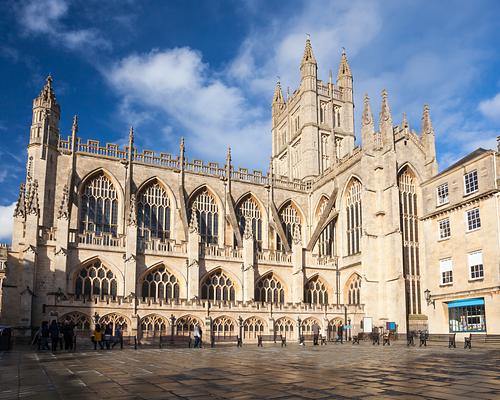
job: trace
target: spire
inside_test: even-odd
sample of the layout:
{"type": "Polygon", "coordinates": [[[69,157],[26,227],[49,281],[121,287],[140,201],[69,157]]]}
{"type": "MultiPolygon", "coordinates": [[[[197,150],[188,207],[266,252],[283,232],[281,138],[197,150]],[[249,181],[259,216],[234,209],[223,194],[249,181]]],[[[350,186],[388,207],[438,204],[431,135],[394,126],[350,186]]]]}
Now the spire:
{"type": "Polygon", "coordinates": [[[337,77],[337,81],[338,81],[343,77],[347,77],[352,78],[352,75],[350,67],[347,58],[346,53],[344,48],[342,48],[341,60],[340,63],[337,77]]]}
{"type": "Polygon", "coordinates": [[[409,124],[407,119],[407,115],[406,112],[403,112],[403,116],[401,126],[403,129],[407,129],[409,128],[409,124]]]}
{"type": "Polygon", "coordinates": [[[30,214],[38,215],[39,211],[38,185],[38,181],[35,179],[29,186],[27,200],[27,213],[30,214]]]}
{"type": "Polygon", "coordinates": [[[434,130],[432,124],[430,114],[430,109],[428,104],[424,105],[422,120],[422,134],[434,134],[434,130]]]}
{"type": "Polygon", "coordinates": [[[362,126],[373,125],[373,116],[370,105],[370,100],[367,94],[365,94],[364,99],[363,105],[362,120],[362,126]]]}
{"type": "Polygon", "coordinates": [[[72,131],[72,135],[76,135],[76,134],[78,131],[78,116],[76,115],[75,114],[73,118],[72,131]]]}
{"type": "Polygon", "coordinates": [[[55,95],[52,85],[53,80],[50,74],[46,77],[46,82],[40,93],[41,94],[37,97],[43,102],[47,102],[54,105],[58,107],[57,101],[55,95]]]}
{"type": "Polygon", "coordinates": [[[129,130],[129,144],[131,148],[134,142],[134,129],[132,125],[129,130]]]}
{"type": "Polygon", "coordinates": [[[283,104],[285,103],[284,100],[281,87],[280,80],[278,79],[276,83],[275,91],[274,93],[273,100],[273,104],[283,104]]]}
{"type": "Polygon", "coordinates": [[[26,215],[26,206],[25,189],[25,185],[23,182],[20,186],[18,199],[16,205],[14,213],[14,217],[20,217],[24,218],[26,215]]]}
{"type": "Polygon", "coordinates": [[[307,37],[303,56],[301,64],[302,65],[306,63],[311,63],[316,64],[316,60],[314,56],[312,48],[310,39],[310,35],[307,35],[307,37]]]}
{"type": "Polygon", "coordinates": [[[388,95],[386,89],[383,89],[381,96],[382,96],[382,102],[380,114],[379,123],[382,126],[385,122],[390,123],[390,124],[392,128],[392,118],[390,108],[388,102],[388,95]]]}
{"type": "Polygon", "coordinates": [[[69,219],[69,210],[68,208],[69,204],[68,199],[69,201],[69,189],[67,184],[65,184],[63,188],[63,194],[58,212],[58,214],[57,218],[59,219],[63,218],[67,220],[69,219]]]}
{"type": "Polygon", "coordinates": [[[333,83],[333,74],[331,68],[329,71],[329,84],[332,85],[333,83]]]}
{"type": "Polygon", "coordinates": [[[227,148],[226,159],[226,163],[229,165],[231,162],[231,148],[229,145],[227,148]]]}

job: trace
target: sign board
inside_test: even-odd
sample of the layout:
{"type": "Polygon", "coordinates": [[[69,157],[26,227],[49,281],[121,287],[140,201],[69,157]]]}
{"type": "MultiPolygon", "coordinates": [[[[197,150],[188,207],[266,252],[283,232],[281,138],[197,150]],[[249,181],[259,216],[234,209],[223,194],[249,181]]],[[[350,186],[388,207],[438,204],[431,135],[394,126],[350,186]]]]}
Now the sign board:
{"type": "Polygon", "coordinates": [[[370,317],[364,317],[363,320],[363,332],[367,333],[371,333],[373,328],[372,318],[370,317]]]}
{"type": "Polygon", "coordinates": [[[395,331],[396,329],[396,323],[394,322],[387,322],[386,325],[386,329],[391,331],[395,331]]]}

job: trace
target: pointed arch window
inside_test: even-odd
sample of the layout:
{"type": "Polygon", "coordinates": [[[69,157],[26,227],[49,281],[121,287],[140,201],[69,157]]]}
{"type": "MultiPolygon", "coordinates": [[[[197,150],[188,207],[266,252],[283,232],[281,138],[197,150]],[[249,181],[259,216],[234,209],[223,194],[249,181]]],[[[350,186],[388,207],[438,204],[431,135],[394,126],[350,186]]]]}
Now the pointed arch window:
{"type": "Polygon", "coordinates": [[[202,284],[201,289],[201,295],[202,299],[212,300],[235,301],[235,288],[233,283],[231,279],[221,270],[217,270],[209,275],[202,284]]]}
{"type": "Polygon", "coordinates": [[[231,336],[235,334],[236,330],[236,326],[235,322],[231,319],[225,316],[222,316],[215,319],[212,324],[213,335],[220,337],[231,336]]]}
{"type": "Polygon", "coordinates": [[[361,286],[361,277],[357,274],[353,277],[352,277],[348,285],[347,290],[347,303],[350,305],[357,305],[361,304],[360,294],[361,286]]]}
{"type": "Polygon", "coordinates": [[[188,336],[192,335],[194,331],[195,326],[203,327],[202,321],[195,317],[190,315],[186,315],[177,319],[177,321],[175,322],[177,330],[177,335],[188,336]]]}
{"type": "MultiPolygon", "coordinates": [[[[336,220],[332,220],[323,230],[320,235],[318,239],[317,246],[318,255],[321,257],[332,257],[336,255],[336,249],[335,245],[336,239],[336,220]]],[[[323,197],[319,206],[317,216],[318,222],[321,218],[328,202],[328,198],[323,197]]]]}
{"type": "Polygon", "coordinates": [[[347,249],[348,255],[358,254],[361,250],[362,223],[361,194],[362,185],[360,181],[356,179],[353,179],[350,184],[347,192],[346,207],[347,231],[347,249]]]}
{"type": "Polygon", "coordinates": [[[149,298],[155,300],[153,301],[161,300],[165,301],[178,299],[180,286],[177,278],[163,265],[162,265],[155,268],[146,275],[142,283],[142,296],[144,299],[149,298]]]}
{"type": "MultiPolygon", "coordinates": [[[[301,232],[301,222],[299,214],[297,210],[290,201],[286,206],[281,209],[280,216],[281,220],[283,229],[285,233],[288,244],[291,248],[292,243],[293,233],[295,229],[295,226],[298,226],[301,232]]],[[[277,249],[283,252],[284,248],[280,238],[277,234],[277,249]]]]}
{"type": "Polygon", "coordinates": [[[257,248],[260,249],[262,248],[262,216],[261,211],[256,201],[250,196],[240,203],[240,204],[236,211],[238,223],[241,235],[243,235],[245,229],[246,219],[250,219],[252,224],[252,229],[257,248]]]}
{"type": "Polygon", "coordinates": [[[218,207],[214,196],[209,191],[205,189],[195,197],[190,207],[195,210],[198,218],[199,231],[202,243],[211,244],[218,244],[218,207]]]}
{"type": "Polygon", "coordinates": [[[80,220],[79,229],[81,233],[88,232],[94,232],[97,234],[106,233],[110,233],[114,236],[117,236],[118,224],[118,195],[116,190],[109,178],[102,173],[100,173],[88,181],[84,186],[80,200],[80,220]]]}
{"type": "Polygon", "coordinates": [[[101,296],[101,297],[109,295],[116,297],[117,295],[117,279],[114,273],[110,269],[105,266],[98,260],[83,267],[77,276],[75,282],[75,295],[78,297],[82,295],[86,297],[97,296],[101,296]]]}
{"type": "Polygon", "coordinates": [[[157,239],[164,240],[170,238],[171,220],[171,208],[170,199],[165,189],[160,183],[156,181],[150,184],[141,191],[137,198],[137,220],[139,232],[139,236],[146,240],[157,239]]]}
{"type": "Polygon", "coordinates": [[[280,303],[284,303],[285,299],[284,287],[280,280],[278,280],[271,272],[257,282],[255,288],[255,300],[261,302],[280,303]]]}
{"type": "Polygon", "coordinates": [[[328,292],[326,284],[317,276],[308,281],[305,286],[305,292],[304,294],[305,302],[311,304],[317,304],[324,305],[328,304],[328,292]]]}
{"type": "Polygon", "coordinates": [[[294,321],[286,317],[282,317],[275,322],[275,330],[276,334],[279,334],[288,339],[290,339],[293,337],[294,327],[295,324],[294,321]]]}
{"type": "Polygon", "coordinates": [[[265,326],[265,322],[261,318],[255,317],[251,317],[244,321],[243,328],[243,337],[246,339],[255,339],[264,333],[265,326]]]}

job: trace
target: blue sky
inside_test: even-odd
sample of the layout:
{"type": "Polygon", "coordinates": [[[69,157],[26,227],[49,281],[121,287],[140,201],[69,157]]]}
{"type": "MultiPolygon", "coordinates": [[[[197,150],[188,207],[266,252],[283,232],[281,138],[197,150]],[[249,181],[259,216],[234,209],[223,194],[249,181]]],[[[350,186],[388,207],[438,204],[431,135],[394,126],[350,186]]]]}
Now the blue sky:
{"type": "Polygon", "coordinates": [[[73,115],[78,113],[81,138],[124,143],[130,124],[135,126],[137,147],[176,153],[180,137],[186,137],[188,157],[223,162],[227,144],[232,146],[235,166],[266,170],[270,153],[270,104],[277,75],[281,77],[282,86],[293,91],[298,84],[299,70],[306,34],[310,34],[321,78],[327,81],[329,68],[336,73],[342,46],[346,49],[353,74],[356,105],[356,125],[359,126],[362,96],[366,92],[371,97],[373,113],[378,114],[381,89],[387,89],[395,123],[399,122],[403,111],[407,112],[411,127],[419,131],[423,104],[429,103],[437,138],[440,170],[477,147],[494,148],[500,128],[500,1],[271,1],[267,0],[229,1],[155,1],[39,0],[18,2],[6,0],[0,4],[0,72],[1,76],[0,117],[0,240],[9,240],[11,218],[19,184],[24,178],[32,99],[38,94],[48,73],[52,74],[57,97],[62,109],[61,134],[69,135],[73,115]]]}

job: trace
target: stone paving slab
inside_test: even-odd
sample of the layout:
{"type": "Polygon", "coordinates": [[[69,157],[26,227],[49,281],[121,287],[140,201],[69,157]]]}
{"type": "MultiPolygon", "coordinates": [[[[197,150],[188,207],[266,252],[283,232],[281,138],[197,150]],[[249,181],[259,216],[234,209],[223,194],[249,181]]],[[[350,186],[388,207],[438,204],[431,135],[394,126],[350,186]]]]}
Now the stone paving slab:
{"type": "Polygon", "coordinates": [[[66,400],[107,399],[318,399],[379,399],[383,398],[408,399],[500,399],[500,349],[448,349],[444,347],[410,348],[403,346],[380,347],[343,345],[311,346],[302,347],[291,344],[285,348],[270,346],[260,349],[254,346],[193,349],[176,349],[104,350],[67,353],[34,352],[30,349],[0,352],[0,399],[62,399],[66,400]]]}

